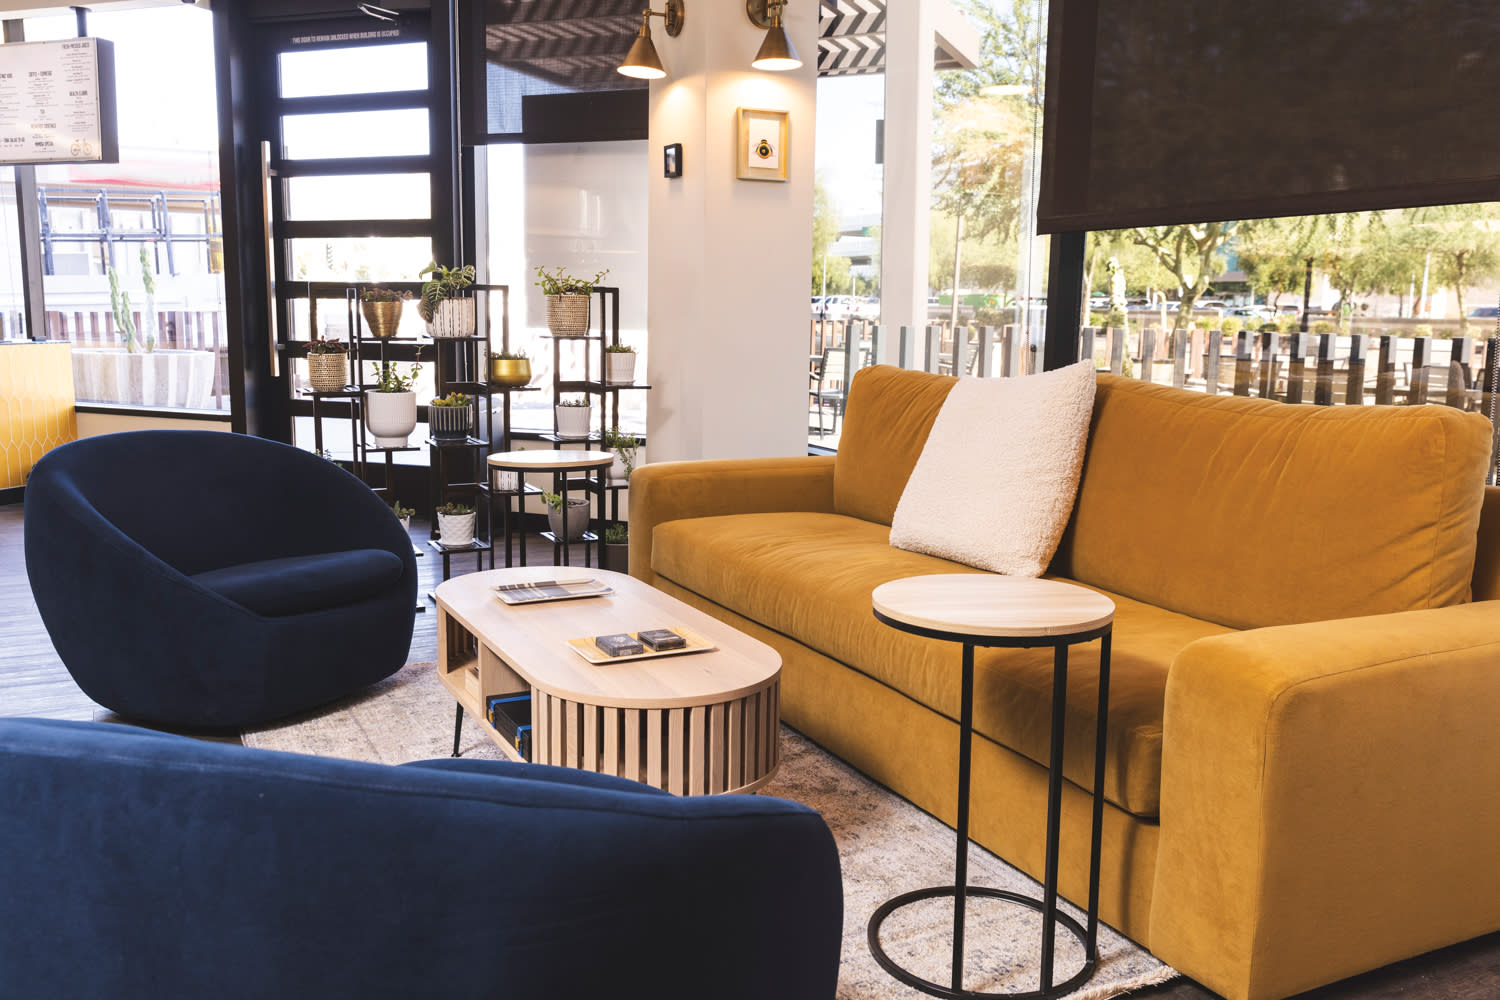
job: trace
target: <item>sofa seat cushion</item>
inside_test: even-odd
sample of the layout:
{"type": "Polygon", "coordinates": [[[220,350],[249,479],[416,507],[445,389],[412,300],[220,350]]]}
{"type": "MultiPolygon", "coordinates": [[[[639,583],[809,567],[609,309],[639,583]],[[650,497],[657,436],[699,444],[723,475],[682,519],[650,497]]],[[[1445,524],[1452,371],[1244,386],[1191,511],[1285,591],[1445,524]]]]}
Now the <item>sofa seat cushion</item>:
{"type": "Polygon", "coordinates": [[[287,616],[351,604],[380,594],[397,581],[404,571],[403,560],[388,550],[362,548],[345,551],[266,560],[229,566],[192,575],[195,582],[258,614],[269,617],[287,616]]]}
{"type": "MultiPolygon", "coordinates": [[[[846,664],[955,721],[960,709],[960,648],[957,644],[918,637],[879,624],[872,615],[871,593],[879,584],[915,574],[982,572],[935,557],[891,548],[887,526],[836,514],[765,513],[676,520],[657,525],[652,540],[652,570],[672,582],[846,664]]],[[[1120,807],[1147,819],[1158,815],[1163,710],[1167,672],[1176,653],[1194,639],[1231,630],[1108,593],[1116,601],[1105,796],[1120,807]]],[[[1048,761],[1052,649],[980,649],[976,650],[975,729],[984,736],[1039,763],[1048,761]]],[[[1098,642],[1077,646],[1070,651],[1064,775],[1083,788],[1092,788],[1098,642]]]]}

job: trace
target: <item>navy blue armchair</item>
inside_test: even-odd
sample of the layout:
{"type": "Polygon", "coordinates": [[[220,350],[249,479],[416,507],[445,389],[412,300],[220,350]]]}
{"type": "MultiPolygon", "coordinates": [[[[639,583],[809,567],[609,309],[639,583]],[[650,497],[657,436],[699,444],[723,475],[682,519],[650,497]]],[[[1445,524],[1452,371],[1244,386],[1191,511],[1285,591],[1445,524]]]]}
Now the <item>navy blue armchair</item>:
{"type": "Polygon", "coordinates": [[[86,694],[114,712],[162,726],[189,728],[245,727],[312,707],[388,676],[404,664],[410,647],[418,582],[411,541],[386,504],[355,477],[307,451],[254,437],[210,431],[153,430],[100,435],[58,447],[36,463],[26,485],[24,527],[27,572],[40,614],[63,663],[86,694]]]}
{"type": "Polygon", "coordinates": [[[11,719],[0,724],[0,995],[20,997],[198,997],[525,998],[539,1000],[648,996],[658,1000],[829,1000],[836,993],[843,895],[835,843],[819,815],[802,805],[766,796],[677,797],[628,780],[539,765],[452,759],[394,767],[248,749],[108,724],[11,719]]]}

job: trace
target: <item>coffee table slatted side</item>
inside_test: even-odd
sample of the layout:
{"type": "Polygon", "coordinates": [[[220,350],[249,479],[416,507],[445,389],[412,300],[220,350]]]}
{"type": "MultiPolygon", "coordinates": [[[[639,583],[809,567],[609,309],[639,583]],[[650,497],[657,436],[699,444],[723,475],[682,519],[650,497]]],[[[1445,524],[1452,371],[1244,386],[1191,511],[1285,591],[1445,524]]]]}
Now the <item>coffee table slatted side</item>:
{"type": "Polygon", "coordinates": [[[773,649],[630,577],[595,570],[618,591],[611,597],[526,609],[509,609],[495,601],[489,588],[498,583],[547,576],[548,567],[476,573],[445,582],[438,590],[438,677],[467,713],[511,759],[521,757],[488,722],[484,709],[488,696],[531,694],[533,760],[627,777],[682,795],[754,791],[771,779],[778,765],[780,659],[773,649]],[[561,636],[626,630],[626,622],[673,620],[711,637],[719,649],[687,656],[592,666],[562,645],[561,636]]]}

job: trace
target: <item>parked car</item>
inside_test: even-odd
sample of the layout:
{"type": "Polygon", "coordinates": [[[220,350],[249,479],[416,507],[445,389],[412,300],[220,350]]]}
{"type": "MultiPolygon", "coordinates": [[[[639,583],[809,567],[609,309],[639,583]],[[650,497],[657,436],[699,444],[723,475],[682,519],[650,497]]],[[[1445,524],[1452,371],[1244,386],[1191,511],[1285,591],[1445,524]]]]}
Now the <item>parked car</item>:
{"type": "Polygon", "coordinates": [[[878,321],[880,316],[880,299],[871,297],[855,299],[850,318],[873,322],[878,321]]]}
{"type": "Polygon", "coordinates": [[[1500,314],[1500,307],[1491,306],[1472,308],[1468,314],[1468,318],[1473,319],[1496,319],[1500,314]]]}
{"type": "Polygon", "coordinates": [[[826,297],[821,304],[821,311],[820,318],[831,321],[844,321],[849,319],[853,316],[854,302],[853,297],[848,295],[831,295],[826,297]]]}
{"type": "Polygon", "coordinates": [[[811,304],[812,316],[818,319],[821,315],[822,306],[825,296],[811,296],[811,304]]]}
{"type": "Polygon", "coordinates": [[[1272,310],[1264,306],[1233,306],[1222,314],[1231,317],[1237,317],[1246,319],[1267,320],[1274,318],[1275,314],[1272,310]]]}

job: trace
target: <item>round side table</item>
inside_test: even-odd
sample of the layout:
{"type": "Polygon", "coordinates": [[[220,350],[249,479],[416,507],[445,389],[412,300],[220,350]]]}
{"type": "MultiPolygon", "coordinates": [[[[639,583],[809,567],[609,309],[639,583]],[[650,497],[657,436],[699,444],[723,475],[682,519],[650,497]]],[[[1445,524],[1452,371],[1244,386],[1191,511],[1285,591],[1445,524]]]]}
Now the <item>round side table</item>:
{"type": "MultiPolygon", "coordinates": [[[[603,517],[605,475],[614,460],[612,452],[538,449],[526,451],[497,452],[488,455],[487,464],[492,471],[517,473],[518,517],[524,527],[526,492],[524,473],[543,471],[552,473],[555,490],[561,497],[561,509],[566,513],[569,489],[568,473],[583,472],[586,491],[596,493],[600,499],[600,512],[603,517]]],[[[564,537],[554,537],[554,565],[570,565],[568,545],[564,537]]],[[[507,498],[504,525],[507,567],[511,565],[511,533],[509,517],[509,502],[507,498]]],[[[584,545],[586,567],[592,565],[589,544],[600,537],[600,532],[595,532],[592,539],[586,533],[584,545]]],[[[521,565],[526,566],[524,528],[521,549],[521,565]]]]}
{"type": "Polygon", "coordinates": [[[874,959],[897,980],[929,994],[947,998],[999,996],[1020,1000],[1058,997],[1077,989],[1091,978],[1097,964],[1097,916],[1110,654],[1114,602],[1098,593],[1060,581],[975,574],[946,574],[904,578],[877,587],[872,595],[875,618],[887,625],[912,634],[963,643],[955,872],[955,884],[905,892],[877,908],[868,925],[868,943],[874,959]],[[1043,899],[967,883],[969,807],[975,647],[1054,647],[1054,663],[1043,899]],[[1087,928],[1057,908],[1057,876],[1068,648],[1097,638],[1101,639],[1087,928]],[[965,899],[970,896],[994,897],[1038,910],[1043,914],[1039,985],[1036,991],[987,993],[963,989],[965,899]],[[881,924],[892,912],[915,901],[948,896],[954,897],[954,933],[951,983],[946,985],[924,980],[900,966],[886,954],[878,938],[881,924]],[[1085,963],[1080,971],[1062,983],[1053,983],[1054,942],[1059,924],[1085,947],[1085,963]]]}

